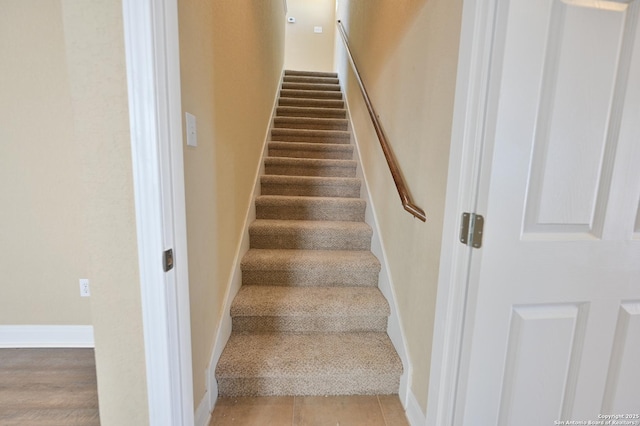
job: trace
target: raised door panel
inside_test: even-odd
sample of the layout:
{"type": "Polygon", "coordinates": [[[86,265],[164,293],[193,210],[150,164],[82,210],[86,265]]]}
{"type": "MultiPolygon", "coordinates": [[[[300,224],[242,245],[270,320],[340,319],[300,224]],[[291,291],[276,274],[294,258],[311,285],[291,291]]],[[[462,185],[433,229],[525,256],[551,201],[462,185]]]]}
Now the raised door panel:
{"type": "Polygon", "coordinates": [[[512,313],[500,407],[499,426],[517,425],[553,424],[554,421],[571,412],[574,396],[588,310],[586,304],[545,304],[539,305],[514,306],[512,313]]]}
{"type": "Polygon", "coordinates": [[[594,7],[604,2],[554,0],[550,13],[537,113],[533,138],[533,152],[529,174],[523,234],[525,238],[548,233],[564,235],[561,239],[589,238],[600,237],[609,198],[608,194],[612,181],[614,161],[624,107],[636,20],[629,18],[629,6],[625,3],[616,2],[611,8],[594,7]]]}
{"type": "MultiPolygon", "coordinates": [[[[607,379],[605,394],[601,413],[608,414],[640,414],[640,369],[638,365],[640,358],[640,301],[621,303],[607,379]]],[[[640,419],[635,419],[639,424],[640,419]]]]}

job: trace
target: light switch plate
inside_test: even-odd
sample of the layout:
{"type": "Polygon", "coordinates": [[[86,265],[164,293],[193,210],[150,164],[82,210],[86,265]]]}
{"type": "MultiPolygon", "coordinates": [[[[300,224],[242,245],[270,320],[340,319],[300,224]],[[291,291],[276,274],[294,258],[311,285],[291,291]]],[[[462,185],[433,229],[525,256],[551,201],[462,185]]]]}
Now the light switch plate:
{"type": "Polygon", "coordinates": [[[186,126],[187,146],[197,147],[197,136],[196,121],[196,117],[186,111],[185,115],[186,119],[186,126]]]}

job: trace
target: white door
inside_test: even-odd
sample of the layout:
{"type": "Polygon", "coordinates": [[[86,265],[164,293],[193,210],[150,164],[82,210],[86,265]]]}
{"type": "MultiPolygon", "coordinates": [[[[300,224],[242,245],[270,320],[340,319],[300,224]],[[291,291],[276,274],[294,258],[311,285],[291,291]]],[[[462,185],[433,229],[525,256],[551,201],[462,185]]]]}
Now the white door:
{"type": "Polygon", "coordinates": [[[492,72],[499,76],[490,91],[490,112],[485,122],[485,146],[476,212],[485,216],[484,247],[473,252],[464,340],[456,406],[456,425],[553,425],[566,420],[592,421],[613,414],[628,415],[640,425],[640,106],[640,0],[504,0],[498,7],[492,72]]]}

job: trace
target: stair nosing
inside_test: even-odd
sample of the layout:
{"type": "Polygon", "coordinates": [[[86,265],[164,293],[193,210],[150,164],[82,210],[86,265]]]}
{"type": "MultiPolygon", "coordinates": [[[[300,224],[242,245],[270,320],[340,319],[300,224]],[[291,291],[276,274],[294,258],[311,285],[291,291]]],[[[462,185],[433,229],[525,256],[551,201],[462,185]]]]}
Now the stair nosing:
{"type": "Polygon", "coordinates": [[[314,167],[335,167],[352,168],[357,167],[357,160],[328,159],[304,158],[280,157],[265,157],[265,165],[302,165],[306,163],[309,166],[314,167]]]}
{"type": "Polygon", "coordinates": [[[333,150],[338,151],[353,152],[354,150],[353,145],[349,144],[331,143],[298,142],[290,141],[269,141],[268,144],[269,147],[273,147],[281,149],[296,149],[318,151],[329,151],[333,150]]]}

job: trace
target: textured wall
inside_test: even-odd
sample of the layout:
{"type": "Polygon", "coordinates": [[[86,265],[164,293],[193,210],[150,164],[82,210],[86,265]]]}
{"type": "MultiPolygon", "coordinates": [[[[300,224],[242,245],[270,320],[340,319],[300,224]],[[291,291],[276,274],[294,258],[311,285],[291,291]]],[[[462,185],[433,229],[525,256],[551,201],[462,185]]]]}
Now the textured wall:
{"type": "MultiPolygon", "coordinates": [[[[340,0],[338,18],[346,22],[353,52],[364,80],[407,182],[416,204],[426,210],[427,222],[422,223],[403,210],[396,190],[355,81],[350,76],[347,82],[347,94],[363,161],[363,167],[372,197],[372,203],[381,231],[381,238],[388,257],[389,267],[413,369],[411,388],[422,409],[426,411],[431,348],[446,186],[447,169],[451,132],[462,0],[405,0],[394,2],[379,0],[340,0]]],[[[347,70],[342,58],[340,69],[347,70]]]]}
{"type": "Polygon", "coordinates": [[[91,325],[90,300],[79,298],[78,278],[86,278],[88,257],[85,248],[84,192],[81,162],[81,147],[74,138],[74,119],[66,58],[64,31],[59,0],[48,2],[0,0],[0,66],[0,201],[0,269],[2,276],[0,287],[0,325],[91,325]]]}
{"type": "Polygon", "coordinates": [[[64,25],[70,86],[73,103],[75,139],[77,145],[81,147],[83,174],[86,195],[82,203],[86,209],[86,250],[89,257],[88,272],[92,287],[91,310],[96,344],[95,348],[101,425],[148,425],[145,363],[133,188],[122,14],[121,0],[94,0],[90,2],[74,0],[62,0],[64,25]]]}
{"type": "Polygon", "coordinates": [[[0,53],[4,59],[0,63],[0,140],[0,191],[5,208],[0,209],[1,269],[4,273],[0,301],[0,323],[25,324],[93,324],[94,331],[101,425],[148,425],[145,365],[137,253],[121,0],[94,0],[90,2],[74,0],[0,0],[0,53]],[[91,279],[91,299],[80,299],[78,282],[80,276],[91,279]]]}
{"type": "Polygon", "coordinates": [[[286,23],[285,42],[285,69],[297,70],[334,71],[334,45],[336,24],[335,19],[336,0],[287,0],[288,8],[287,17],[295,17],[296,23],[286,23]],[[314,27],[323,26],[323,33],[314,33],[314,27]]]}
{"type": "Polygon", "coordinates": [[[197,116],[198,147],[185,147],[184,155],[190,284],[194,402],[197,406],[205,394],[205,371],[211,356],[216,331],[224,314],[223,307],[244,225],[264,140],[281,74],[284,51],[284,9],[282,0],[205,1],[201,0],[179,0],[180,49],[183,110],[197,116]]]}

